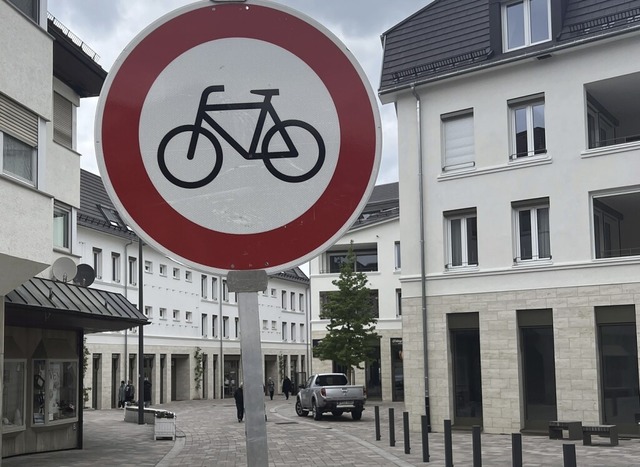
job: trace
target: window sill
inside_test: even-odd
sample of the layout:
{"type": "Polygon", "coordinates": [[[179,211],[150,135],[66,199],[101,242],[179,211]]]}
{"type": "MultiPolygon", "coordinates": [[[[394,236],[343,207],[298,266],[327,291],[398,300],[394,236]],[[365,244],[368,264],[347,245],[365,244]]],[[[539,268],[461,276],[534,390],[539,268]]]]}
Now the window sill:
{"type": "Polygon", "coordinates": [[[2,430],[2,436],[16,436],[26,430],[26,426],[24,425],[15,426],[13,425],[3,425],[2,430]]]}
{"type": "Polygon", "coordinates": [[[448,274],[465,273],[476,272],[480,270],[479,266],[475,265],[471,266],[462,266],[445,268],[444,273],[444,274],[448,274]]]}
{"type": "Polygon", "coordinates": [[[514,157],[509,159],[508,165],[517,165],[534,163],[542,160],[546,160],[550,159],[550,157],[545,149],[545,152],[540,154],[535,154],[519,157],[514,157]]]}
{"type": "Polygon", "coordinates": [[[477,169],[473,171],[468,171],[452,173],[443,173],[437,176],[437,181],[440,182],[464,178],[490,174],[530,167],[539,165],[543,165],[552,163],[552,157],[547,153],[546,155],[538,156],[530,156],[526,158],[520,158],[525,160],[519,160],[514,162],[510,161],[507,164],[477,169]]]}
{"type": "Polygon", "coordinates": [[[554,262],[550,259],[542,259],[538,260],[527,260],[515,262],[513,265],[513,268],[519,268],[517,269],[524,268],[522,269],[529,268],[535,268],[552,266],[554,262]]]}
{"type": "Polygon", "coordinates": [[[604,156],[626,152],[633,151],[640,149],[640,142],[628,142],[630,143],[625,143],[589,149],[581,152],[581,158],[588,158],[595,157],[604,156]]]}

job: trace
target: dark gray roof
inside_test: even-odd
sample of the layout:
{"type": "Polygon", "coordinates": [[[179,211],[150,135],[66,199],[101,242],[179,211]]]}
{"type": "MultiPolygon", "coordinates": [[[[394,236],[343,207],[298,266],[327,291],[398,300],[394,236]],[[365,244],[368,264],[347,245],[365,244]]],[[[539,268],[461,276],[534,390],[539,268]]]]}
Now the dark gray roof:
{"type": "Polygon", "coordinates": [[[274,274],[270,275],[270,277],[276,278],[302,283],[309,284],[310,282],[309,278],[306,275],[298,266],[294,268],[290,269],[274,274]]]}
{"type": "Polygon", "coordinates": [[[81,170],[80,189],[80,209],[78,213],[78,225],[81,226],[129,239],[136,237],[135,233],[128,228],[118,214],[106,191],[101,177],[85,170],[81,170]]]}
{"type": "Polygon", "coordinates": [[[375,224],[395,218],[399,218],[399,182],[395,182],[387,184],[379,185],[375,186],[367,204],[358,218],[351,227],[350,229],[354,229],[375,224]]]}
{"type": "Polygon", "coordinates": [[[120,330],[142,325],[148,324],[147,318],[121,294],[97,289],[79,286],[72,283],[54,281],[36,277],[31,279],[5,296],[6,314],[6,325],[14,325],[68,329],[83,329],[85,333],[120,330]]]}
{"type": "Polygon", "coordinates": [[[494,0],[435,0],[435,1],[381,35],[384,47],[380,89],[380,95],[441,77],[452,72],[470,70],[486,62],[492,63],[505,58],[516,60],[534,52],[541,55],[547,54],[558,48],[576,45],[585,40],[598,40],[630,29],[640,29],[640,0],[560,0],[552,3],[552,41],[502,54],[500,16],[501,3],[494,0]]]}

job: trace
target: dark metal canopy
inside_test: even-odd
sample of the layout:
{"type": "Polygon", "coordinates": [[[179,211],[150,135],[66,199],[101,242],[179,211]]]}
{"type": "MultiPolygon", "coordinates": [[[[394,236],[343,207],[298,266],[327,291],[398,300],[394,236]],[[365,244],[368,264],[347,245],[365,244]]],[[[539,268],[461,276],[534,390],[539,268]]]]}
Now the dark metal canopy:
{"type": "Polygon", "coordinates": [[[84,287],[70,283],[50,280],[34,277],[5,296],[5,324],[9,326],[20,326],[65,329],[81,329],[86,333],[109,331],[116,331],[148,324],[148,318],[121,294],[97,289],[84,287]]]}

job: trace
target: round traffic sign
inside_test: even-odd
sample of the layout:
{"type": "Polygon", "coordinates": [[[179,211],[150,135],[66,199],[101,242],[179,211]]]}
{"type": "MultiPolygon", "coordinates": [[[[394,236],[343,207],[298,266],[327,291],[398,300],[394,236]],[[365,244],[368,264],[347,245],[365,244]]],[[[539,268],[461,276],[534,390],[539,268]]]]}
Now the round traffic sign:
{"type": "Polygon", "coordinates": [[[277,272],[305,262],[331,245],[348,229],[366,203],[376,179],[381,153],[380,121],[373,92],[355,58],[335,36],[313,20],[281,5],[259,1],[218,4],[206,0],[177,10],[159,19],[136,37],[116,61],[107,78],[98,103],[95,127],[97,160],[108,192],[123,218],[148,243],[178,260],[223,274],[231,270],[262,270],[277,272]]]}

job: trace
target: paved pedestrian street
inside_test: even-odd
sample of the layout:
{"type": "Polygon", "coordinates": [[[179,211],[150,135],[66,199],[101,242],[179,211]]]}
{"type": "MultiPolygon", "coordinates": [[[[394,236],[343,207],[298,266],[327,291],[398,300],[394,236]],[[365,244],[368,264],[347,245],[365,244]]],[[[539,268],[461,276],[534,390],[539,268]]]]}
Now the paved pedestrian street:
{"type": "MultiPolygon", "coordinates": [[[[233,399],[208,401],[181,401],[155,406],[176,412],[177,440],[153,440],[153,426],[124,422],[123,411],[116,409],[85,412],[84,449],[14,457],[2,460],[3,467],[46,467],[149,466],[172,467],[246,466],[245,423],[238,423],[233,399]]],[[[361,421],[354,422],[348,414],[338,418],[329,415],[318,421],[296,416],[294,409],[295,398],[276,397],[265,401],[268,415],[267,430],[270,466],[350,466],[354,467],[385,466],[445,466],[443,430],[429,434],[430,463],[423,463],[420,432],[410,433],[410,454],[405,454],[402,418],[403,403],[380,403],[381,441],[375,440],[374,408],[376,401],[369,401],[361,421]],[[390,406],[395,412],[395,447],[390,447],[388,419],[390,406]]],[[[640,439],[622,439],[619,446],[593,445],[584,447],[581,441],[574,441],[578,466],[616,467],[640,465],[640,439]]],[[[552,440],[542,436],[522,436],[523,466],[563,466],[563,444],[570,441],[552,440]]],[[[512,466],[511,436],[482,434],[482,466],[495,467],[512,466]]],[[[471,432],[453,432],[453,462],[456,467],[473,466],[471,432]]],[[[609,440],[594,437],[594,443],[603,443],[609,440]]]]}

